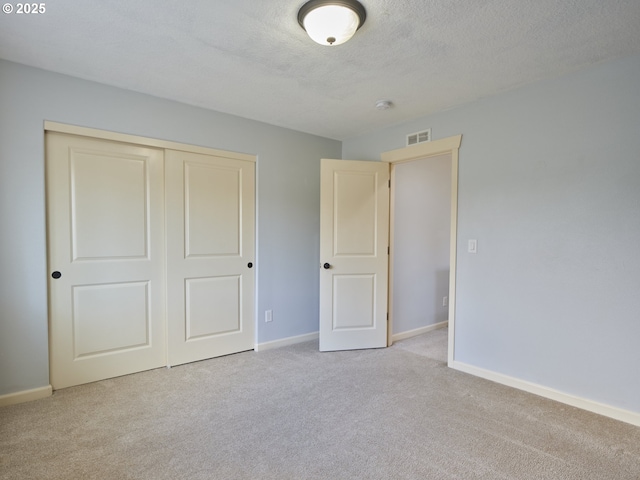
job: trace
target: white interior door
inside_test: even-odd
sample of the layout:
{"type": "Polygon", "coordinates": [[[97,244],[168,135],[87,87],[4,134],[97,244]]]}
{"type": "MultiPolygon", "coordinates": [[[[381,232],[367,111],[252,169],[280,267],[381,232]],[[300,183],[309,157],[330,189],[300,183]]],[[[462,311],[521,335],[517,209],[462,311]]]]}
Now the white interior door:
{"type": "Polygon", "coordinates": [[[255,187],[255,164],[249,161],[178,151],[166,150],[167,285],[168,336],[169,366],[254,349],[254,287],[255,187]]]}
{"type": "Polygon", "coordinates": [[[164,306],[164,271],[163,150],[63,134],[46,133],[46,153],[50,316],[50,346],[51,384],[56,389],[154,368],[165,365],[164,306]]]}
{"type": "Polygon", "coordinates": [[[344,160],[322,160],[321,167],[320,314],[320,351],[327,351],[387,347],[388,256],[389,224],[389,164],[381,162],[349,161],[344,160]]]}

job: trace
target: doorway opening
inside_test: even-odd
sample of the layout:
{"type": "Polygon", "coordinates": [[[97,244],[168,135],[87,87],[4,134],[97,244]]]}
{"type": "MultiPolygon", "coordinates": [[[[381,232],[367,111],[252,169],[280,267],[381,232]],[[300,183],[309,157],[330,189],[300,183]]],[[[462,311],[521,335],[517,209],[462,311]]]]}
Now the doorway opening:
{"type": "Polygon", "coordinates": [[[462,135],[382,153],[382,160],[391,164],[390,248],[389,267],[389,309],[388,344],[441,327],[448,326],[447,364],[451,365],[454,359],[455,333],[455,295],[456,287],[458,152],[462,135]]]}

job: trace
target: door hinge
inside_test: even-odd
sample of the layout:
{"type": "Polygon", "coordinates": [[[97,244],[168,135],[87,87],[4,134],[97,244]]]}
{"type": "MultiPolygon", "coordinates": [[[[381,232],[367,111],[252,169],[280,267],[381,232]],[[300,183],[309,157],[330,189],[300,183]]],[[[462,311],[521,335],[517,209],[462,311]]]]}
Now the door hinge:
{"type": "Polygon", "coordinates": [[[391,181],[389,178],[388,182],[388,186],[390,189],[391,185],[391,181]]]}
{"type": "Polygon", "coordinates": [[[389,314],[387,311],[387,323],[389,320],[389,314]]]}
{"type": "Polygon", "coordinates": [[[389,245],[387,251],[388,255],[390,255],[390,248],[389,245]]]}

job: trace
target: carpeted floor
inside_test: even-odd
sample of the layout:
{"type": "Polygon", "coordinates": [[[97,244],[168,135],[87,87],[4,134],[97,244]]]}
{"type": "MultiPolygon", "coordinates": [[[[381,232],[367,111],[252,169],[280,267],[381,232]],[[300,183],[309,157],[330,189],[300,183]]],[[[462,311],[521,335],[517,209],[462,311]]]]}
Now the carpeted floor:
{"type": "Polygon", "coordinates": [[[282,479],[459,479],[640,480],[640,428],[580,410],[446,368],[446,331],[438,331],[398,342],[389,349],[328,353],[319,353],[315,341],[260,353],[249,352],[173,368],[156,370],[57,391],[51,398],[0,409],[0,479],[282,479]]]}

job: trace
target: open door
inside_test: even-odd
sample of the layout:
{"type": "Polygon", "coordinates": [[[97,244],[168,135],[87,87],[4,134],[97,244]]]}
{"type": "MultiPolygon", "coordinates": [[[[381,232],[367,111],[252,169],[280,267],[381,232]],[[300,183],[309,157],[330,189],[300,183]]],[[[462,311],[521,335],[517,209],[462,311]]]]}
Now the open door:
{"type": "Polygon", "coordinates": [[[320,315],[319,342],[321,351],[328,351],[387,347],[388,295],[389,187],[389,164],[384,162],[333,160],[323,159],[321,163],[321,225],[320,248],[320,315]]]}

